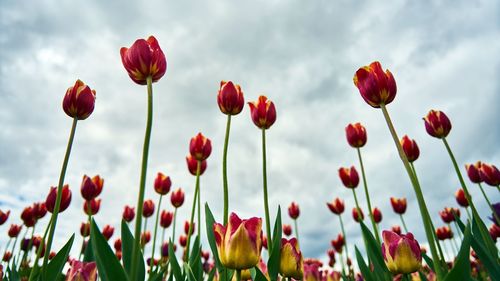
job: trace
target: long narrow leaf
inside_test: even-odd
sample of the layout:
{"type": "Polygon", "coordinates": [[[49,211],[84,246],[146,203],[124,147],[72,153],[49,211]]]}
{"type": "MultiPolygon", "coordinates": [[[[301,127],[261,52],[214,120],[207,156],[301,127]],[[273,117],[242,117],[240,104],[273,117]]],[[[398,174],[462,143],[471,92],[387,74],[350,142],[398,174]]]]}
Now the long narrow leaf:
{"type": "Polygon", "coordinates": [[[213,231],[213,226],[215,222],[214,216],[213,215],[209,207],[208,203],[205,203],[205,212],[206,224],[205,222],[206,227],[206,231],[209,244],[215,260],[215,264],[220,274],[224,269],[224,268],[220,262],[219,256],[213,231]]]}
{"type": "Polygon", "coordinates": [[[279,272],[280,261],[281,241],[282,228],[281,219],[281,209],[279,206],[274,226],[273,237],[268,237],[268,243],[272,243],[272,250],[267,264],[268,268],[269,276],[271,280],[276,280],[279,272]]]}
{"type": "MultiPolygon", "coordinates": [[[[126,222],[122,219],[121,226],[122,253],[123,265],[128,276],[130,280],[134,280],[143,281],[145,278],[145,266],[143,258],[139,258],[138,263],[139,268],[136,278],[133,278],[130,276],[131,272],[131,264],[134,241],[134,238],[126,222]]],[[[143,256],[141,250],[137,248],[137,254],[141,257],[143,256]]]]}
{"type": "Polygon", "coordinates": [[[454,266],[451,270],[446,276],[444,280],[447,281],[462,280],[467,281],[472,279],[470,278],[471,274],[470,259],[469,260],[470,253],[471,233],[470,224],[466,228],[464,238],[455,262],[454,266]]]}
{"type": "Polygon", "coordinates": [[[45,280],[58,280],[67,261],[67,259],[71,250],[75,235],[73,234],[66,244],[63,247],[56,255],[47,266],[47,268],[45,272],[44,271],[45,280]]]}
{"type": "Polygon", "coordinates": [[[355,245],[355,250],[357,262],[360,270],[362,274],[364,279],[367,281],[374,281],[376,280],[369,268],[366,264],[361,254],[356,246],[355,245]]]}
{"type": "Polygon", "coordinates": [[[368,247],[367,252],[369,259],[377,270],[377,274],[381,280],[386,280],[391,278],[391,274],[388,269],[384,261],[381,250],[381,246],[379,245],[370,231],[363,222],[360,222],[362,230],[363,238],[365,239],[367,247],[368,247]]]}
{"type": "Polygon", "coordinates": [[[170,239],[169,244],[169,261],[172,267],[173,276],[174,276],[176,281],[183,281],[184,279],[182,272],[173,248],[173,243],[170,239]]]}

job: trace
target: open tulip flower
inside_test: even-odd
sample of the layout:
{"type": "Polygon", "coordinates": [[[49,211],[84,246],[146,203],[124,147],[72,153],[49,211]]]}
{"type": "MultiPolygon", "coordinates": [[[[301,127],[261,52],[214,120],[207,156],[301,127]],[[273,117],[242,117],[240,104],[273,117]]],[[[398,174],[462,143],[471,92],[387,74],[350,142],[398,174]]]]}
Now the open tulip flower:
{"type": "Polygon", "coordinates": [[[156,82],[165,74],[167,66],[166,58],[155,37],[151,35],[147,40],[141,39],[136,40],[130,48],[122,47],[120,51],[122,62],[130,78],[136,83],[142,85],[146,85],[148,76],[152,78],[152,82],[156,82]]]}
{"type": "Polygon", "coordinates": [[[283,277],[290,277],[298,280],[302,279],[303,275],[303,258],[297,241],[294,237],[289,240],[282,238],[281,243],[280,268],[279,270],[283,277]]]}
{"type": "Polygon", "coordinates": [[[343,200],[339,198],[335,198],[332,202],[327,202],[327,205],[330,211],[335,214],[338,215],[342,214],[344,212],[345,208],[344,202],[343,200]]]}
{"type": "Polygon", "coordinates": [[[269,129],[273,125],[276,120],[276,111],[274,103],[272,101],[268,100],[266,96],[260,95],[257,101],[253,102],[248,102],[250,108],[251,118],[253,122],[258,128],[265,129],[269,129]]]}
{"type": "Polygon", "coordinates": [[[344,186],[348,188],[355,188],[358,186],[359,182],[359,175],[354,166],[352,166],[349,168],[341,167],[338,171],[339,176],[344,186]]]}
{"type": "Polygon", "coordinates": [[[385,262],[389,270],[394,274],[406,274],[415,272],[421,268],[422,260],[421,252],[419,244],[414,238],[411,233],[400,235],[391,231],[383,231],[382,236],[383,237],[382,252],[385,262]]]}

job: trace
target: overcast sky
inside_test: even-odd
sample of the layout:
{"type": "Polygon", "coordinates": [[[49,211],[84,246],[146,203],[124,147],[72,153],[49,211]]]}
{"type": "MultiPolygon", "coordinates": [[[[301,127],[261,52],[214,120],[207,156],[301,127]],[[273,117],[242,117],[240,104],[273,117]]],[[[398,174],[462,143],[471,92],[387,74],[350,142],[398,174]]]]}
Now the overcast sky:
{"type": "MultiPolygon", "coordinates": [[[[500,92],[500,3],[496,1],[397,1],[381,4],[377,1],[240,1],[174,1],[125,2],[121,1],[40,1],[27,3],[5,0],[0,3],[0,181],[0,210],[13,210],[9,221],[0,228],[0,244],[6,243],[6,232],[10,223],[18,223],[21,210],[32,202],[44,200],[50,186],[57,184],[71,122],[60,106],[66,89],[80,78],[97,92],[95,111],[86,121],[79,122],[65,181],[72,187],[73,203],[59,218],[54,248],[59,248],[85,219],[79,187],[83,174],[100,175],[105,179],[101,210],[95,219],[102,226],[109,222],[118,229],[123,205],[136,205],[146,113],[146,87],[132,83],[122,65],[118,49],[130,45],[138,38],[156,37],[167,57],[168,67],[165,75],[154,87],[154,116],[146,196],[158,200],[151,185],[158,170],[172,177],[173,188],[182,187],[186,192],[186,201],[179,213],[178,226],[186,219],[193,199],[194,179],[187,171],[185,163],[190,138],[200,131],[212,140],[213,150],[201,182],[202,201],[209,203],[217,219],[221,219],[223,206],[221,163],[226,116],[219,112],[216,99],[220,80],[231,80],[241,85],[247,102],[265,94],[275,102],[278,116],[275,125],[267,132],[269,196],[272,214],[280,204],[284,210],[293,199],[302,207],[299,222],[301,246],[306,257],[324,257],[330,241],[340,232],[337,218],[327,210],[325,203],[337,196],[345,199],[348,240],[362,246],[358,225],[353,222],[350,211],[354,203],[351,191],[343,187],[337,175],[339,166],[358,165],[356,153],[346,142],[344,128],[350,122],[362,122],[368,131],[368,144],[362,149],[372,201],[384,214],[382,230],[400,222],[390,207],[389,196],[407,197],[409,208],[405,216],[410,229],[423,242],[425,237],[412,187],[400,161],[381,112],[365,104],[352,82],[353,73],[360,67],[377,59],[394,74],[398,88],[397,96],[388,108],[401,138],[405,133],[419,142],[421,158],[415,163],[429,209],[436,225],[442,225],[437,212],[446,206],[456,206],[454,195],[459,183],[442,143],[426,134],[422,118],[431,109],[442,109],[451,119],[453,127],[448,139],[461,165],[479,160],[500,165],[500,92]]],[[[249,110],[246,106],[241,114],[233,118],[228,157],[230,209],[242,217],[263,216],[260,132],[250,120],[249,110]]],[[[490,213],[477,187],[468,184],[483,218],[490,213]]],[[[486,191],[492,201],[500,201],[498,192],[486,185],[486,191]]],[[[358,196],[366,213],[365,194],[358,188],[358,196]]],[[[48,220],[48,215],[37,229],[42,232],[48,220]]],[[[81,242],[78,238],[73,250],[77,251],[81,242]]],[[[162,208],[173,210],[167,201],[162,208]]],[[[283,222],[292,223],[286,214],[283,222]]]]}

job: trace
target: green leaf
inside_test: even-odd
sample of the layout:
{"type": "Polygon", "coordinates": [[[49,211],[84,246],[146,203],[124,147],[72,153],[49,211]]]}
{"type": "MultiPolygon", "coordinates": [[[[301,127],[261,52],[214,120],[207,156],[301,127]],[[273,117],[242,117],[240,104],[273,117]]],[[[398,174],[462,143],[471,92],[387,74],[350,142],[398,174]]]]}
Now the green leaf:
{"type": "Polygon", "coordinates": [[[271,280],[277,280],[277,278],[279,271],[280,262],[281,242],[282,227],[281,220],[281,209],[279,205],[274,227],[273,236],[272,238],[268,237],[268,243],[272,243],[272,250],[267,264],[268,268],[269,276],[271,280]]]}
{"type": "Polygon", "coordinates": [[[83,261],[86,262],[90,262],[95,261],[95,259],[92,248],[92,240],[93,239],[89,238],[87,244],[86,248],[85,248],[83,261]]]}
{"type": "Polygon", "coordinates": [[[193,245],[192,252],[191,251],[189,265],[194,275],[197,280],[202,280],[203,278],[203,268],[201,258],[201,253],[200,238],[197,236],[193,245]]]}
{"type": "Polygon", "coordinates": [[[213,267],[211,271],[209,273],[208,277],[208,281],[213,281],[213,280],[215,276],[216,270],[217,270],[216,267],[213,267]]]}
{"type": "Polygon", "coordinates": [[[470,278],[471,274],[470,259],[469,260],[470,251],[471,235],[471,231],[470,226],[467,226],[463,240],[453,268],[451,270],[446,276],[444,280],[446,281],[461,280],[473,280],[470,278]]]}
{"type": "Polygon", "coordinates": [[[208,203],[205,203],[205,212],[206,224],[205,222],[206,227],[206,231],[209,244],[215,260],[215,264],[220,274],[224,269],[224,268],[221,263],[219,258],[215,238],[213,231],[213,226],[215,222],[214,216],[213,215],[209,207],[208,203]]]}
{"type": "Polygon", "coordinates": [[[47,266],[47,268],[45,272],[44,273],[44,280],[58,280],[67,261],[67,259],[71,250],[72,244],[73,244],[75,235],[73,234],[66,244],[63,247],[50,262],[47,266]]]}
{"type": "Polygon", "coordinates": [[[363,222],[360,222],[361,227],[363,236],[363,238],[365,241],[367,248],[366,250],[370,261],[372,262],[375,268],[377,268],[376,273],[379,279],[384,280],[389,280],[392,278],[392,274],[389,271],[384,261],[381,250],[381,245],[379,245],[370,231],[363,222]]]}
{"type": "MultiPolygon", "coordinates": [[[[122,219],[121,226],[122,253],[123,265],[127,274],[131,280],[136,280],[141,281],[145,279],[145,266],[143,258],[139,258],[138,263],[139,268],[136,278],[131,278],[130,273],[131,275],[131,267],[133,247],[135,242],[134,238],[126,222],[122,219]]],[[[137,249],[137,254],[139,257],[143,257],[141,249],[137,249]]]]}
{"type": "MultiPolygon", "coordinates": [[[[190,264],[184,263],[183,268],[184,266],[184,270],[187,276],[187,280],[190,281],[197,281],[196,277],[195,277],[193,272],[189,265],[190,264]]],[[[200,281],[202,280],[200,279],[199,279],[200,281]]]]}
{"type": "Polygon", "coordinates": [[[266,276],[262,273],[258,267],[255,267],[250,269],[251,277],[252,280],[255,281],[267,281],[267,280],[266,276]]]}
{"type": "Polygon", "coordinates": [[[99,229],[94,220],[92,218],[91,229],[92,249],[94,254],[100,278],[104,281],[129,280],[128,277],[120,263],[102,234],[99,229]]]}
{"type": "Polygon", "coordinates": [[[363,258],[357,247],[358,246],[355,246],[355,250],[357,262],[360,270],[363,276],[366,281],[374,281],[377,279],[372,275],[374,275],[370,270],[363,258]]]}
{"type": "Polygon", "coordinates": [[[434,270],[434,265],[432,260],[427,254],[423,253],[422,252],[422,256],[426,263],[433,272],[434,270]]]}
{"type": "Polygon", "coordinates": [[[173,248],[173,244],[171,240],[169,242],[169,261],[172,267],[172,271],[176,281],[180,281],[184,280],[184,278],[179,264],[173,248]]]}

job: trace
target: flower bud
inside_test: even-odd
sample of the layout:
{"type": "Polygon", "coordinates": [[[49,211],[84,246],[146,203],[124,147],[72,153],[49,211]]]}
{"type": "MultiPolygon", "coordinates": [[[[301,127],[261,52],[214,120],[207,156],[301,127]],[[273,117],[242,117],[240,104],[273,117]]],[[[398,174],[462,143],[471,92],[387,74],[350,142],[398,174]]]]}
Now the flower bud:
{"type": "Polygon", "coordinates": [[[359,208],[359,212],[358,214],[358,210],[357,208],[353,208],[352,210],[352,214],[353,218],[356,222],[360,222],[360,221],[364,220],[364,215],[362,210],[360,209],[359,208]]]}
{"type": "Polygon", "coordinates": [[[149,199],[147,200],[145,200],[143,204],[143,211],[142,213],[143,217],[147,218],[153,215],[154,214],[155,206],[153,200],[149,199]]]}
{"type": "Polygon", "coordinates": [[[114,227],[110,226],[111,225],[107,225],[103,228],[102,233],[103,235],[107,242],[110,238],[111,238],[114,232],[114,227]]]}
{"type": "Polygon", "coordinates": [[[122,216],[123,220],[127,221],[125,222],[130,222],[134,219],[135,215],[135,211],[133,207],[129,207],[127,204],[124,208],[124,210],[122,216]]]}
{"type": "Polygon", "coordinates": [[[459,209],[446,207],[441,211],[439,213],[440,216],[443,221],[443,222],[448,223],[455,221],[455,217],[454,215],[460,216],[460,212],[459,209]]]}
{"type": "Polygon", "coordinates": [[[89,201],[84,201],[83,208],[84,213],[88,215],[94,215],[98,213],[100,208],[101,203],[101,199],[93,199],[89,201]]]}
{"type": "Polygon", "coordinates": [[[354,166],[350,167],[352,168],[347,168],[341,167],[338,171],[339,176],[344,186],[348,188],[355,188],[358,186],[359,182],[359,176],[354,166]]]}
{"type": "Polygon", "coordinates": [[[82,222],[81,225],[80,229],[80,233],[82,237],[88,237],[90,234],[90,223],[88,222],[82,222]]]}
{"type": "Polygon", "coordinates": [[[251,118],[254,123],[258,128],[265,129],[269,129],[273,125],[276,120],[276,111],[274,103],[272,101],[268,100],[266,96],[260,95],[257,101],[253,102],[248,102],[250,108],[251,114],[251,118]]]}
{"type": "Polygon", "coordinates": [[[436,229],[436,235],[439,240],[453,239],[453,233],[450,227],[448,226],[444,226],[436,229]]]}
{"type": "Polygon", "coordinates": [[[114,243],[114,247],[115,251],[117,251],[118,252],[122,250],[122,240],[119,238],[117,238],[114,243]]]}
{"type": "Polygon", "coordinates": [[[399,198],[391,197],[390,199],[391,205],[395,213],[400,214],[404,214],[406,210],[407,206],[407,202],[406,198],[399,198]]]}
{"type": "Polygon", "coordinates": [[[152,82],[156,82],[166,73],[167,63],[165,56],[158,43],[158,42],[154,36],[150,36],[147,40],[141,39],[136,40],[130,48],[122,47],[120,51],[122,62],[130,78],[136,83],[142,85],[147,85],[147,77],[152,76],[152,82]]]}
{"type": "Polygon", "coordinates": [[[81,80],[77,80],[73,86],[68,88],[64,97],[62,107],[63,105],[63,109],[67,115],[73,118],[77,118],[79,120],[83,120],[89,117],[93,111],[95,104],[96,94],[95,90],[91,90],[88,85],[85,85],[81,80]]]}
{"type": "Polygon", "coordinates": [[[183,188],[178,188],[178,189],[172,192],[171,195],[171,201],[172,205],[176,208],[178,208],[182,206],[184,202],[184,193],[182,189],[183,188]]]}
{"type": "Polygon", "coordinates": [[[342,253],[343,246],[345,245],[345,241],[343,236],[342,234],[338,234],[337,238],[333,240],[331,240],[331,244],[333,248],[334,248],[336,252],[341,253],[342,253]]]}
{"type": "Polygon", "coordinates": [[[327,205],[331,212],[335,214],[339,215],[343,213],[345,208],[344,202],[343,200],[339,198],[335,198],[332,202],[328,202],[327,205]]]}
{"type": "Polygon", "coordinates": [[[220,86],[217,97],[217,102],[221,112],[227,115],[235,115],[239,114],[242,110],[244,105],[244,100],[243,93],[239,84],[235,84],[231,81],[225,82],[227,81],[221,81],[220,86]]]}
{"type": "Polygon", "coordinates": [[[2,212],[4,211],[0,210],[0,225],[3,225],[7,220],[10,214],[10,210],[6,211],[8,212],[2,212]]]}
{"type": "Polygon", "coordinates": [[[292,233],[292,229],[291,225],[287,224],[283,224],[282,228],[283,232],[284,235],[286,236],[290,236],[292,233]]]}
{"type": "Polygon", "coordinates": [[[374,221],[378,224],[379,223],[382,221],[382,214],[380,210],[376,206],[372,211],[374,221]]]}
{"type": "Polygon", "coordinates": [[[465,194],[464,190],[460,188],[456,191],[455,196],[457,202],[460,206],[465,207],[465,208],[469,206],[469,203],[465,195],[465,194]]]}
{"type": "Polygon", "coordinates": [[[22,228],[22,225],[20,225],[12,224],[9,229],[8,231],[8,235],[10,238],[14,238],[18,236],[22,228]]]}
{"type": "Polygon", "coordinates": [[[167,194],[170,190],[171,184],[171,180],[169,176],[165,176],[163,173],[159,172],[154,182],[154,188],[157,193],[161,195],[163,195],[167,194]]]}
{"type": "Polygon", "coordinates": [[[84,175],[82,181],[80,189],[82,197],[87,201],[89,201],[95,198],[96,197],[97,189],[96,185],[94,183],[91,178],[86,175],[84,175]]]}
{"type": "Polygon", "coordinates": [[[357,70],[353,79],[355,85],[358,89],[363,99],[371,106],[378,109],[381,105],[386,105],[392,102],[396,95],[397,89],[395,80],[391,72],[388,69],[384,72],[379,61],[374,61],[369,66],[365,66],[357,70]]]}
{"type": "Polygon", "coordinates": [[[451,123],[447,116],[441,111],[430,110],[430,111],[424,119],[425,123],[425,127],[428,134],[434,137],[439,138],[445,138],[449,133],[452,127],[451,123]]]}
{"type": "MultiPolygon", "coordinates": [[[[186,162],[188,167],[188,169],[191,175],[196,176],[197,170],[197,166],[198,162],[192,155],[188,155],[186,158],[186,162]]],[[[205,160],[201,161],[200,170],[199,176],[203,175],[203,174],[207,167],[207,161],[205,160]]]]}
{"type": "Polygon", "coordinates": [[[419,244],[411,233],[407,233],[406,235],[399,235],[390,231],[383,231],[382,236],[384,241],[382,245],[382,253],[385,262],[389,270],[394,274],[406,274],[415,272],[419,270],[421,266],[422,260],[421,252],[419,244]]]}
{"type": "Polygon", "coordinates": [[[179,243],[182,247],[186,247],[187,243],[187,236],[185,235],[181,235],[179,238],[179,243]]]}
{"type": "Polygon", "coordinates": [[[195,225],[194,221],[191,225],[189,221],[185,221],[184,227],[184,231],[186,235],[192,235],[195,231],[195,225]],[[190,228],[191,226],[191,230],[190,228]]]}
{"type": "Polygon", "coordinates": [[[299,217],[300,213],[300,209],[298,204],[294,202],[292,202],[288,208],[288,212],[290,217],[295,220],[296,219],[299,217]]]}
{"type": "Polygon", "coordinates": [[[293,238],[289,240],[282,238],[281,241],[281,245],[280,264],[279,271],[283,277],[292,278],[297,280],[301,280],[303,276],[303,259],[302,254],[299,248],[298,242],[296,238],[293,238]]]}
{"type": "Polygon", "coordinates": [[[37,221],[33,208],[31,206],[27,206],[29,207],[24,208],[21,214],[21,218],[23,222],[26,227],[31,227],[35,225],[37,221]]]}
{"type": "Polygon", "coordinates": [[[406,134],[401,140],[400,143],[406,156],[408,161],[411,163],[418,159],[420,151],[418,146],[415,140],[411,140],[406,134]]]}
{"type": "Polygon", "coordinates": [[[366,144],[367,140],[367,135],[365,127],[360,123],[356,123],[354,124],[350,124],[345,128],[346,136],[348,142],[351,147],[358,148],[362,147],[366,144]]]}
{"type": "Polygon", "coordinates": [[[33,207],[33,214],[34,216],[37,220],[42,218],[46,215],[47,211],[47,210],[46,206],[44,202],[39,202],[41,203],[34,203],[32,209],[33,207]]]}
{"type": "Polygon", "coordinates": [[[483,182],[480,175],[480,170],[482,165],[481,161],[478,161],[474,164],[466,164],[465,166],[467,173],[468,176],[471,182],[475,183],[479,183],[483,182]]]}
{"type": "Polygon", "coordinates": [[[211,143],[210,139],[209,139],[202,135],[202,133],[198,133],[195,137],[191,138],[189,147],[190,153],[193,157],[195,159],[199,161],[202,161],[207,159],[210,155],[212,150],[211,143]]]}
{"type": "Polygon", "coordinates": [[[328,257],[331,259],[335,259],[335,250],[333,249],[328,249],[327,252],[328,257]]]}
{"type": "Polygon", "coordinates": [[[97,267],[95,262],[81,262],[77,260],[73,260],[70,264],[71,264],[71,267],[67,274],[66,281],[96,281],[97,279],[97,267]]]}
{"type": "Polygon", "coordinates": [[[500,184],[500,172],[496,166],[483,163],[481,166],[480,173],[481,180],[491,186],[499,186],[500,184]]]}
{"type": "MultiPolygon", "coordinates": [[[[68,185],[64,185],[62,189],[62,194],[60,207],[59,212],[60,213],[66,210],[70,204],[72,195],[68,185]]],[[[51,213],[53,213],[55,207],[57,194],[57,188],[55,187],[51,187],[45,203],[47,210],[51,213]]]]}
{"type": "Polygon", "coordinates": [[[143,246],[149,243],[151,239],[151,233],[150,231],[146,231],[141,234],[141,245],[143,245],[143,246]]]}
{"type": "Polygon", "coordinates": [[[160,226],[164,228],[168,228],[171,224],[173,219],[173,215],[175,215],[171,212],[169,212],[165,210],[164,209],[161,213],[160,220],[160,226]]]}
{"type": "Polygon", "coordinates": [[[7,264],[10,260],[12,256],[12,253],[9,251],[5,251],[4,255],[3,256],[2,261],[7,262],[7,264]]]}

